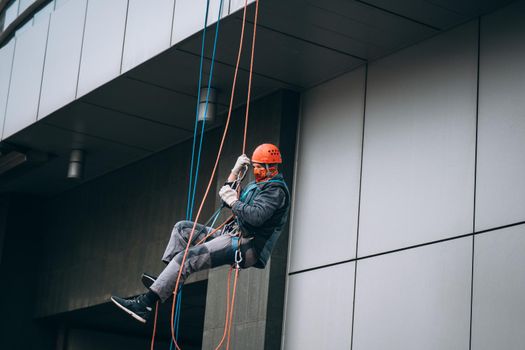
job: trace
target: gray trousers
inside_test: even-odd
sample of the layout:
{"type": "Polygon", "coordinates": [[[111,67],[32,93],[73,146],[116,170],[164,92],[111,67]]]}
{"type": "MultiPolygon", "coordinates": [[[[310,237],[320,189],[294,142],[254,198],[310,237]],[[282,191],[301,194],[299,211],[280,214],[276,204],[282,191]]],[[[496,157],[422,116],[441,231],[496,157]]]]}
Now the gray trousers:
{"type": "MultiPolygon", "coordinates": [[[[232,235],[219,231],[215,233],[203,243],[197,246],[194,245],[212,231],[212,228],[197,224],[192,241],[192,246],[189,250],[182,270],[181,279],[179,286],[181,286],[189,275],[194,272],[219,266],[226,265],[231,265],[235,263],[235,254],[232,247],[232,235]]],[[[173,294],[176,282],[189,236],[193,227],[194,223],[190,221],[180,221],[173,228],[170,239],[167,246],[162,259],[167,265],[150,288],[154,292],[158,295],[163,302],[173,294]]],[[[241,267],[244,268],[254,265],[257,261],[257,255],[252,243],[252,238],[240,238],[239,243],[242,258],[241,267]]]]}

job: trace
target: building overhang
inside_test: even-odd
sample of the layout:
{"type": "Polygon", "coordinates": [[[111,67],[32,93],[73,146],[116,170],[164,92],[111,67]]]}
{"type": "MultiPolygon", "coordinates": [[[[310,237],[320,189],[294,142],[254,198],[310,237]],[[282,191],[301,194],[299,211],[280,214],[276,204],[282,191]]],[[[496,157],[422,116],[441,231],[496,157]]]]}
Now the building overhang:
{"type": "MultiPolygon", "coordinates": [[[[19,170],[16,176],[6,176],[17,167],[0,175],[0,193],[19,192],[43,195],[54,195],[96,178],[191,138],[195,117],[201,38],[201,31],[133,69],[4,140],[2,145],[22,153],[29,150],[47,155],[46,160],[24,170],[19,170]],[[71,149],[83,149],[86,153],[85,175],[83,182],[71,181],[66,178],[69,156],[71,149]]],[[[358,67],[447,30],[512,2],[491,0],[479,1],[398,1],[372,0],[362,1],[332,0],[261,0],[255,59],[252,100],[280,89],[303,91],[358,67]]],[[[216,63],[212,86],[218,89],[217,115],[226,113],[230,95],[242,19],[242,10],[221,20],[216,63]]],[[[242,106],[246,100],[249,64],[249,55],[255,4],[249,6],[243,58],[236,92],[235,105],[242,106]]],[[[204,79],[207,78],[214,35],[207,35],[204,79]]],[[[221,127],[221,121],[219,117],[217,122],[209,127],[221,127]]],[[[207,30],[214,31],[215,24],[207,30]]]]}

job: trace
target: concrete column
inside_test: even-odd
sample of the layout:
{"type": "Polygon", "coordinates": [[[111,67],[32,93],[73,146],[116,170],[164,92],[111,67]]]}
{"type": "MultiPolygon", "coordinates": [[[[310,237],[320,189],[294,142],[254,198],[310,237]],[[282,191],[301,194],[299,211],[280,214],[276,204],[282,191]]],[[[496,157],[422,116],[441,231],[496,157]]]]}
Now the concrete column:
{"type": "MultiPolygon", "coordinates": [[[[288,243],[288,225],[282,234],[266,268],[262,270],[253,268],[241,271],[237,291],[231,339],[232,349],[279,349],[281,339],[288,243]]],[[[280,146],[284,162],[281,169],[290,188],[292,188],[292,182],[299,100],[298,94],[287,91],[280,91],[256,101],[251,107],[248,134],[247,154],[250,156],[254,148],[261,143],[274,143],[280,146]]],[[[222,337],[225,323],[227,278],[228,266],[210,271],[208,278],[208,285],[203,340],[203,349],[213,349],[222,337]]],[[[233,117],[231,128],[220,167],[217,182],[218,187],[222,186],[236,158],[241,152],[242,148],[244,109],[239,109],[233,117]]],[[[250,175],[244,182],[252,180],[254,175],[250,175]]]]}

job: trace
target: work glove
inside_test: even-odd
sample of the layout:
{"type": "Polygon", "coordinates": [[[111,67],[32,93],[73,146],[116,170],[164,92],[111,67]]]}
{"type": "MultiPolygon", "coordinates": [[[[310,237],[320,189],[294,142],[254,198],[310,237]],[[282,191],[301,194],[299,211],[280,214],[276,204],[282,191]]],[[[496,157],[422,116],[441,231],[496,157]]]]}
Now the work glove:
{"type": "Polygon", "coordinates": [[[238,199],[238,195],[237,191],[233,189],[228,185],[225,185],[220,189],[219,194],[220,198],[224,201],[223,202],[231,208],[233,205],[238,199]]]}
{"type": "Polygon", "coordinates": [[[238,176],[243,168],[246,166],[250,165],[251,163],[250,159],[245,155],[247,154],[241,154],[243,155],[239,156],[234,166],[231,170],[232,174],[233,174],[236,176],[238,176]]]}

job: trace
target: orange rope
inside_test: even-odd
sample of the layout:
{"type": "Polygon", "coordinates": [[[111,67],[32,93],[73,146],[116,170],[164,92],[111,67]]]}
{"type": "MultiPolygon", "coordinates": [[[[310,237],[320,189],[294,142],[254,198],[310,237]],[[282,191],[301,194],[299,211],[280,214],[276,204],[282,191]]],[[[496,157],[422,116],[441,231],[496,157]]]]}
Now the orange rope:
{"type": "Polygon", "coordinates": [[[241,33],[239,50],[237,60],[232,87],[229,109],[223,134],[216,159],[205,193],[198,210],[193,227],[189,236],[188,243],[183,256],[180,266],[173,294],[174,294],[174,299],[172,304],[171,321],[171,327],[172,339],[177,349],[177,350],[181,350],[176,340],[174,329],[174,317],[176,300],[176,296],[180,282],[182,271],[186,261],[187,256],[196,226],[205,202],[211,188],[213,182],[227,134],[233,108],[233,104],[238,72],[242,50],[244,35],[244,31],[246,19],[247,0],[245,0],[241,33]]]}
{"type": "Polygon", "coordinates": [[[227,303],[226,310],[225,323],[224,330],[222,338],[220,342],[215,349],[216,350],[220,349],[220,348],[225,340],[227,335],[228,324],[229,320],[230,299],[230,288],[232,271],[233,267],[230,267],[230,269],[228,273],[227,290],[227,303]]]}
{"type": "MultiPolygon", "coordinates": [[[[221,155],[225,140],[227,135],[232,113],[235,90],[242,51],[246,19],[247,5],[247,0],[245,0],[239,48],[232,86],[230,101],[225,127],[214,166],[205,193],[198,210],[188,241],[182,260],[173,293],[174,297],[172,305],[171,318],[171,332],[172,338],[177,350],[181,350],[176,340],[174,332],[174,317],[176,301],[176,296],[180,282],[182,272],[196,227],[199,218],[212,185],[221,155]]],[[[246,147],[247,131],[252,79],[257,20],[258,14],[258,0],[256,0],[256,5],[254,27],[251,55],[246,113],[245,120],[243,147],[243,153],[245,153],[246,147]]],[[[228,336],[227,349],[229,349],[231,330],[231,325],[239,270],[237,267],[235,274],[231,306],[227,305],[225,332],[228,336]]],[[[230,220],[230,218],[209,234],[202,240],[197,243],[199,244],[206,240],[211,235],[216,232],[230,220]]],[[[152,350],[154,346],[154,338],[156,330],[157,312],[156,308],[155,322],[151,346],[152,350]]],[[[227,302],[229,305],[229,294],[231,275],[231,271],[228,280],[228,291],[227,302]]],[[[224,336],[217,348],[221,346],[224,341],[224,336]]]]}
{"type": "Polygon", "coordinates": [[[256,0],[254,23],[251,52],[250,65],[249,76],[248,87],[247,98],[246,109],[245,120],[244,135],[242,152],[244,155],[246,151],[247,135],[248,123],[250,103],[251,90],[253,70],[254,58],[255,45],[256,39],[256,32],[257,26],[258,12],[259,0],[256,0]]]}
{"type": "Polygon", "coordinates": [[[228,331],[227,330],[228,336],[227,345],[226,349],[229,350],[230,344],[231,327],[232,325],[234,307],[235,299],[237,284],[239,269],[240,268],[236,268],[235,271],[234,283],[232,295],[231,307],[229,313],[228,331]]]}
{"type": "Polygon", "coordinates": [[[230,221],[233,217],[233,215],[230,215],[227,220],[223,222],[223,223],[213,230],[197,243],[195,244],[198,245],[199,245],[206,241],[207,239],[219,230],[230,221]]]}
{"type": "MultiPolygon", "coordinates": [[[[233,214],[229,218],[222,223],[222,224],[212,231],[197,243],[196,245],[199,245],[206,241],[208,238],[219,230],[233,218],[233,214]]],[[[154,325],[152,335],[150,350],[154,350],[154,345],[156,333],[156,328],[157,322],[158,316],[157,318],[158,310],[158,303],[157,301],[156,305],[154,321],[154,325]]]]}
{"type": "MultiPolygon", "coordinates": [[[[248,87],[246,108],[242,154],[246,153],[247,134],[249,117],[249,113],[251,90],[253,71],[254,56],[256,37],[256,33],[258,13],[259,0],[256,0],[256,3],[252,44],[250,62],[249,78],[248,87]]],[[[235,269],[235,274],[232,295],[231,305],[228,309],[229,299],[229,289],[232,269],[230,267],[230,271],[228,275],[228,291],[227,306],[225,327],[223,337],[216,349],[217,350],[221,347],[224,341],[224,337],[227,333],[227,341],[226,350],[230,350],[231,329],[232,329],[235,300],[239,270],[238,265],[235,269]]],[[[237,190],[239,194],[240,185],[237,190]]],[[[245,10],[246,8],[246,1],[245,3],[245,10]]]]}
{"type": "Polygon", "coordinates": [[[150,350],[154,350],[154,343],[156,331],[157,326],[158,310],[158,306],[159,302],[157,301],[155,305],[155,314],[154,319],[153,332],[151,341],[150,350]]]}

